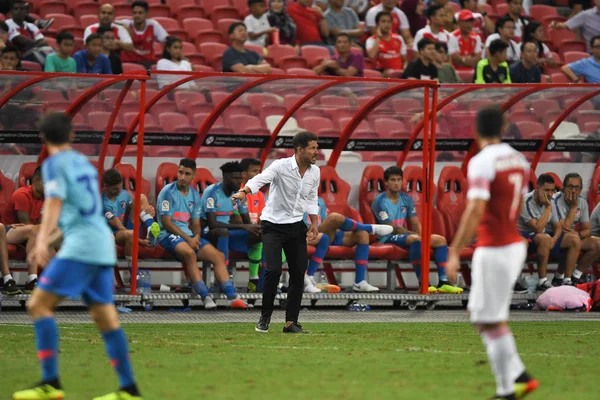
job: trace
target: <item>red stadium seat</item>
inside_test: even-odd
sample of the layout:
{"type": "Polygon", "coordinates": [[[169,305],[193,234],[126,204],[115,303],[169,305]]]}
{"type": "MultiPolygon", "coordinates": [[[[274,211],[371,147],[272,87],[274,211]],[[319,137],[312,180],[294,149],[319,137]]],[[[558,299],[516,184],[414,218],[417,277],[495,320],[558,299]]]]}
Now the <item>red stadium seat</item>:
{"type": "Polygon", "coordinates": [[[382,78],[382,76],[381,72],[371,69],[365,69],[364,72],[364,77],[367,78],[382,78]]]}
{"type": "Polygon", "coordinates": [[[375,130],[380,136],[385,138],[388,137],[409,137],[409,132],[404,123],[396,119],[390,118],[377,118],[374,123],[375,130]]]}
{"type": "Polygon", "coordinates": [[[47,17],[50,14],[68,14],[68,8],[66,3],[61,1],[44,1],[39,8],[39,14],[47,17]]]}
{"type": "MultiPolygon", "coordinates": [[[[118,170],[122,176],[123,180],[123,189],[129,191],[133,195],[136,189],[136,171],[134,166],[130,164],[118,163],[114,168],[118,170]]],[[[150,192],[151,187],[151,183],[146,179],[142,177],[142,193],[148,197],[150,192]]]]}
{"type": "Polygon", "coordinates": [[[598,203],[600,203],[600,167],[595,169],[594,175],[592,177],[591,183],[588,194],[588,202],[590,215],[598,203]]]}
{"type": "MultiPolygon", "coordinates": [[[[312,69],[293,67],[292,68],[288,68],[286,69],[286,73],[290,75],[314,76],[318,76],[317,75],[312,69]]],[[[290,64],[291,63],[295,64],[299,61],[296,59],[289,59],[285,58],[287,59],[283,61],[284,65],[290,64]]]]}
{"type": "Polygon", "coordinates": [[[166,30],[172,35],[176,35],[173,32],[183,31],[178,21],[172,18],[166,17],[154,17],[151,19],[153,19],[157,22],[166,30]]]}
{"type": "Polygon", "coordinates": [[[517,121],[516,124],[523,137],[527,139],[542,139],[545,137],[546,131],[541,123],[532,121],[517,121]]]}
{"type": "MultiPolygon", "coordinates": [[[[352,134],[352,138],[378,138],[379,136],[372,128],[367,120],[362,120],[359,124],[354,130],[352,134]]],[[[339,120],[339,126],[342,131],[346,128],[352,119],[352,118],[348,117],[344,117],[339,120]]]]}
{"type": "Polygon", "coordinates": [[[42,70],[42,68],[40,64],[35,62],[23,60],[21,62],[21,66],[24,70],[29,71],[37,71],[41,72],[42,70]]]}
{"type": "Polygon", "coordinates": [[[170,3],[172,13],[181,21],[183,21],[187,18],[205,18],[206,14],[203,8],[199,6],[195,0],[178,0],[178,1],[170,3]]]}
{"type": "Polygon", "coordinates": [[[272,45],[268,46],[268,55],[273,58],[275,65],[283,69],[292,68],[307,68],[308,66],[305,59],[297,55],[295,48],[289,45],[272,45]],[[285,59],[287,63],[288,61],[287,67],[282,66],[285,59]]]}
{"type": "Polygon", "coordinates": [[[558,48],[558,52],[560,56],[561,54],[562,59],[566,62],[565,57],[566,53],[571,52],[586,52],[586,43],[582,40],[564,40],[559,43],[558,48]]]}
{"type": "Polygon", "coordinates": [[[529,13],[532,18],[538,21],[542,21],[545,17],[555,17],[559,15],[555,7],[549,6],[547,5],[535,4],[530,6],[529,13]]]}
{"type": "Polygon", "coordinates": [[[230,44],[228,30],[231,24],[238,22],[241,22],[238,17],[223,17],[216,20],[212,19],[214,24],[216,28],[223,36],[225,43],[230,44]]]}
{"type": "Polygon", "coordinates": [[[98,13],[98,7],[99,7],[97,2],[89,1],[84,1],[86,2],[79,1],[74,7],[73,11],[75,19],[79,20],[81,26],[84,28],[91,24],[84,25],[81,20],[81,17],[85,15],[94,15],[98,13]]]}
{"type": "Polygon", "coordinates": [[[384,177],[384,168],[380,165],[369,165],[364,169],[359,189],[359,205],[360,213],[364,222],[372,224],[376,222],[372,212],[371,205],[375,197],[386,190],[386,185],[384,177]]]}
{"type": "MultiPolygon", "coordinates": [[[[145,114],[144,123],[144,131],[151,132],[158,132],[162,131],[162,129],[159,124],[158,125],[151,114],[145,114]]],[[[126,112],[124,115],[124,121],[127,126],[140,114],[137,112],[126,112]]]]}
{"type": "Polygon", "coordinates": [[[171,10],[168,5],[162,4],[151,4],[149,8],[149,15],[150,15],[152,19],[154,19],[158,17],[171,17],[171,10]]]}
{"type": "Polygon", "coordinates": [[[474,70],[470,69],[468,70],[458,70],[457,72],[459,77],[462,82],[467,83],[472,83],[473,81],[474,74],[474,70]]]}
{"type": "MultiPolygon", "coordinates": [[[[95,14],[91,14],[87,15],[80,15],[79,19],[81,26],[85,28],[90,25],[94,24],[98,22],[98,16],[95,14]]],[[[96,3],[96,13],[97,11],[97,5],[96,3]]]]}
{"type": "Polygon", "coordinates": [[[340,178],[334,168],[329,166],[321,166],[321,180],[319,190],[319,196],[323,198],[329,209],[333,212],[338,212],[345,215],[350,207],[348,206],[347,201],[351,188],[349,184],[340,178]]]}
{"type": "Polygon", "coordinates": [[[140,64],[132,63],[124,62],[126,63],[122,63],[123,71],[124,73],[140,71],[146,71],[146,68],[140,64]]]}
{"type": "MultiPolygon", "coordinates": [[[[15,183],[0,172],[0,210],[5,210],[7,206],[10,201],[11,197],[15,190],[15,183]]],[[[5,222],[2,219],[3,212],[0,212],[0,222],[5,222]]]]}
{"type": "Polygon", "coordinates": [[[184,30],[188,32],[189,37],[194,37],[198,32],[205,31],[210,31],[214,30],[214,26],[211,20],[200,18],[193,18],[187,17],[182,20],[182,25],[184,30]]]}
{"type": "Polygon", "coordinates": [[[411,196],[417,210],[418,215],[421,215],[422,199],[423,194],[422,193],[423,189],[422,178],[422,169],[420,166],[410,165],[404,168],[403,173],[403,185],[402,190],[411,196]]]}
{"type": "Polygon", "coordinates": [[[201,106],[206,104],[206,97],[202,94],[198,92],[194,92],[182,90],[174,91],[174,98],[176,105],[178,111],[187,114],[191,111],[198,112],[195,107],[201,106]]]}
{"type": "Polygon", "coordinates": [[[322,117],[318,117],[310,116],[311,117],[306,117],[301,120],[302,127],[307,130],[315,133],[319,136],[339,136],[340,131],[336,129],[330,119],[322,117]]]}
{"type": "Polygon", "coordinates": [[[229,0],[199,0],[199,4],[204,10],[208,16],[212,15],[213,10],[218,7],[225,6],[231,6],[231,4],[229,0]]]}
{"type": "Polygon", "coordinates": [[[172,112],[164,112],[159,114],[158,118],[160,124],[164,131],[169,132],[175,132],[175,126],[189,126],[191,129],[191,124],[189,119],[187,115],[182,113],[172,112]]]}
{"type": "Polygon", "coordinates": [[[439,177],[437,190],[436,205],[441,212],[446,222],[447,232],[446,240],[451,241],[457,228],[466,205],[466,195],[468,184],[460,168],[456,166],[447,166],[442,169],[439,177]]]}
{"type": "Polygon", "coordinates": [[[322,60],[331,58],[329,51],[325,47],[319,46],[310,45],[306,45],[301,47],[301,55],[305,58],[308,63],[308,67],[312,68],[320,64],[322,60]]]}
{"type": "Polygon", "coordinates": [[[222,43],[201,43],[197,46],[201,54],[205,57],[208,62],[212,64],[218,57],[222,57],[222,55],[228,46],[222,43]]]}
{"type": "Polygon", "coordinates": [[[38,165],[36,162],[26,162],[21,165],[19,172],[18,179],[18,187],[26,186],[31,184],[32,179],[34,172],[38,165]]]}
{"type": "Polygon", "coordinates": [[[248,1],[246,0],[230,0],[231,3],[234,8],[236,8],[241,16],[245,16],[249,14],[250,12],[248,6],[248,1]]]}
{"type": "Polygon", "coordinates": [[[550,79],[551,83],[570,83],[570,80],[562,73],[554,73],[550,75],[550,79]]]}
{"type": "Polygon", "coordinates": [[[71,15],[66,15],[62,13],[51,13],[47,14],[43,14],[45,19],[54,19],[54,22],[49,29],[53,32],[59,32],[64,30],[68,30],[75,36],[83,36],[84,29],[80,26],[78,21],[71,15]]]}
{"type": "Polygon", "coordinates": [[[259,131],[266,131],[259,118],[255,116],[250,115],[237,114],[239,115],[234,115],[229,118],[230,123],[235,135],[236,134],[255,134],[259,131]]]}
{"type": "Polygon", "coordinates": [[[233,21],[237,21],[242,19],[237,9],[229,6],[219,6],[212,11],[211,19],[216,26],[218,26],[222,33],[228,37],[228,31],[229,27],[233,21]]]}
{"type": "Polygon", "coordinates": [[[178,174],[178,165],[169,162],[165,162],[160,164],[157,170],[155,181],[155,193],[157,198],[163,187],[177,180],[178,174]]]}
{"type": "Polygon", "coordinates": [[[598,131],[600,128],[600,121],[594,121],[592,122],[586,122],[584,123],[583,132],[588,133],[590,133],[598,131]]]}
{"type": "Polygon", "coordinates": [[[192,183],[193,187],[194,187],[198,190],[201,195],[207,187],[217,182],[217,180],[207,168],[197,167],[195,177],[192,183]]]}
{"type": "Polygon", "coordinates": [[[567,51],[562,54],[564,62],[567,63],[572,63],[579,60],[583,58],[589,58],[590,54],[584,51],[567,51]]]}

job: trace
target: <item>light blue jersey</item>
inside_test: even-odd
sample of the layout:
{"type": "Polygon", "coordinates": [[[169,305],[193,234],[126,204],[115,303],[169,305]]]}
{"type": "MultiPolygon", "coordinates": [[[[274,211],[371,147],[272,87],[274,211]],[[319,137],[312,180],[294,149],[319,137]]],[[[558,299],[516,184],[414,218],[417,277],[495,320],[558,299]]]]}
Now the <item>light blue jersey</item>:
{"type": "Polygon", "coordinates": [[[170,216],[174,224],[181,230],[189,236],[193,236],[190,226],[191,219],[200,219],[200,206],[201,200],[200,195],[197,190],[190,186],[187,195],[184,196],[177,187],[177,182],[173,182],[165,186],[161,191],[157,200],[157,206],[159,210],[159,214],[158,223],[161,229],[159,240],[160,241],[172,234],[166,231],[162,223],[162,216],[170,216]]]}
{"type": "MultiPolygon", "coordinates": [[[[118,218],[126,228],[133,227],[130,220],[126,221],[124,220],[128,209],[133,209],[133,202],[130,194],[126,190],[122,190],[117,197],[113,201],[103,193],[102,195],[103,209],[104,215],[106,220],[109,221],[114,218],[118,218]]],[[[111,227],[114,233],[118,231],[111,227]]]]}
{"type": "MultiPolygon", "coordinates": [[[[318,197],[318,205],[319,209],[318,216],[318,225],[320,225],[327,217],[327,207],[325,201],[320,197],[318,197]]],[[[304,215],[304,220],[306,224],[310,226],[311,224],[310,216],[306,213],[304,215]]]]}
{"type": "MultiPolygon", "coordinates": [[[[201,202],[201,219],[207,220],[207,213],[215,213],[218,222],[229,224],[231,216],[235,210],[231,198],[235,191],[229,194],[224,193],[222,182],[218,182],[207,187],[204,192],[201,202]]],[[[242,214],[247,214],[248,210],[246,202],[245,202],[237,206],[238,213],[242,214]]]]}
{"type": "MultiPolygon", "coordinates": [[[[396,204],[391,201],[384,192],[378,195],[374,200],[371,207],[378,224],[389,224],[391,223],[398,226],[404,226],[407,219],[417,216],[413,199],[407,194],[403,192],[399,193],[399,198],[396,204]]],[[[384,243],[391,235],[380,237],[379,242],[384,243]]]]}
{"type": "Polygon", "coordinates": [[[57,257],[63,259],[72,260],[94,265],[104,265],[111,266],[115,264],[117,260],[114,238],[104,218],[99,188],[98,173],[86,157],[75,151],[69,150],[60,152],[45,160],[42,166],[42,172],[44,184],[44,193],[46,198],[57,198],[63,201],[62,208],[58,224],[63,233],[64,239],[57,257]]]}

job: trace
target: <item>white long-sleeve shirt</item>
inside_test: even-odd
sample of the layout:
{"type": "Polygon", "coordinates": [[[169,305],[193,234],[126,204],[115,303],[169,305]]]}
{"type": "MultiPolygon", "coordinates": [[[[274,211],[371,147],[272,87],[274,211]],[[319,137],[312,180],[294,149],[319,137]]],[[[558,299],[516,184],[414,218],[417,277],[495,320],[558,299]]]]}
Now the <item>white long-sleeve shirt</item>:
{"type": "Polygon", "coordinates": [[[317,215],[319,210],[318,203],[318,189],[320,182],[320,169],[315,165],[310,165],[302,178],[299,173],[299,168],[294,155],[292,157],[276,160],[260,174],[249,180],[246,184],[253,194],[257,192],[266,184],[270,184],[269,195],[259,220],[280,224],[294,223],[302,220],[305,212],[311,215],[317,215]]]}

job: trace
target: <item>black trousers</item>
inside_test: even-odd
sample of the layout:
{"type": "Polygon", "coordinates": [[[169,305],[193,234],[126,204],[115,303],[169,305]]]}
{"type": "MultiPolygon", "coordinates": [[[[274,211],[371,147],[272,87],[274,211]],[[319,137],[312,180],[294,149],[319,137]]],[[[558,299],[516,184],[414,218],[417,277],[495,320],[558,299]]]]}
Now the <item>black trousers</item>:
{"type": "Polygon", "coordinates": [[[289,286],[287,296],[286,321],[298,322],[304,285],[304,275],[306,271],[308,260],[306,240],[307,226],[303,221],[287,224],[276,224],[266,221],[261,221],[262,231],[263,248],[266,264],[265,278],[262,305],[262,314],[270,317],[273,310],[278,285],[282,270],[282,248],[285,252],[289,268],[289,286]]]}

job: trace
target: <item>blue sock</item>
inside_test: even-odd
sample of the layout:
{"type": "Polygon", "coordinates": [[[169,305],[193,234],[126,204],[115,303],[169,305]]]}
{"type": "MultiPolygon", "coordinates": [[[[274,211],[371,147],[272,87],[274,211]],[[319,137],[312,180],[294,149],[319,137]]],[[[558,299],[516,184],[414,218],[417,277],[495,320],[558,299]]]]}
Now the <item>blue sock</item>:
{"type": "Polygon", "coordinates": [[[196,293],[201,296],[202,300],[203,299],[210,294],[203,280],[199,280],[199,281],[193,283],[192,286],[196,293]]]}
{"type": "Polygon", "coordinates": [[[349,218],[345,218],[345,222],[341,225],[339,229],[343,231],[365,231],[371,233],[372,233],[372,226],[369,224],[363,224],[349,218]]]}
{"type": "Polygon", "coordinates": [[[223,292],[227,297],[228,299],[232,299],[236,298],[236,292],[232,281],[231,280],[227,280],[227,281],[221,283],[221,288],[223,292]]]}
{"type": "Polygon", "coordinates": [[[135,383],[131,366],[129,359],[128,344],[124,331],[120,328],[109,332],[102,333],[105,344],[106,351],[110,359],[112,365],[118,376],[121,389],[132,385],[135,383]]]}
{"type": "Polygon", "coordinates": [[[421,275],[421,241],[419,240],[412,243],[409,247],[409,259],[415,271],[418,280],[420,281],[421,275]]]}
{"type": "Polygon", "coordinates": [[[227,267],[229,267],[229,257],[228,259],[229,251],[229,237],[227,236],[222,236],[217,238],[217,249],[224,254],[227,267]]]}
{"type": "Polygon", "coordinates": [[[435,249],[434,255],[434,259],[437,266],[438,273],[438,277],[440,281],[447,281],[446,269],[446,265],[448,258],[448,246],[444,245],[439,247],[435,249]]]}
{"type": "Polygon", "coordinates": [[[313,255],[311,256],[307,270],[307,274],[310,276],[314,276],[315,273],[319,267],[322,263],[327,251],[330,244],[330,237],[324,233],[316,246],[316,249],[313,255]]]}
{"type": "Polygon", "coordinates": [[[359,283],[366,279],[367,266],[368,262],[369,246],[368,244],[357,244],[355,251],[355,283],[359,283]]]}
{"type": "Polygon", "coordinates": [[[57,357],[58,351],[58,343],[59,335],[56,320],[52,317],[45,318],[41,318],[34,321],[34,328],[36,339],[36,345],[38,353],[38,357],[41,365],[42,373],[42,381],[49,381],[58,378],[58,361],[57,357]]]}

